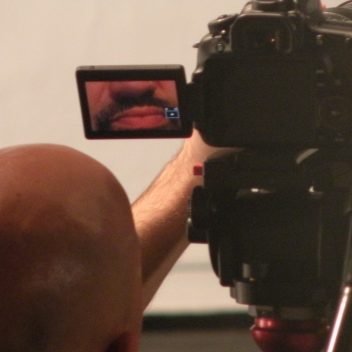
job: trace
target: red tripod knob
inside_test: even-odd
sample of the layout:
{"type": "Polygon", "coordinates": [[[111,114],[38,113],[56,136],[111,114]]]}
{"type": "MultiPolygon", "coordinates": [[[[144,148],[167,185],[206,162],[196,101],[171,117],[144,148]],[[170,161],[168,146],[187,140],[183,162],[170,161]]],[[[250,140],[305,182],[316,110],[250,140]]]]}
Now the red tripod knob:
{"type": "Polygon", "coordinates": [[[308,320],[304,321],[296,320],[284,320],[273,318],[260,317],[255,319],[255,322],[251,329],[252,335],[257,344],[263,352],[319,352],[324,346],[326,341],[328,330],[326,325],[320,321],[316,320],[308,320]]]}

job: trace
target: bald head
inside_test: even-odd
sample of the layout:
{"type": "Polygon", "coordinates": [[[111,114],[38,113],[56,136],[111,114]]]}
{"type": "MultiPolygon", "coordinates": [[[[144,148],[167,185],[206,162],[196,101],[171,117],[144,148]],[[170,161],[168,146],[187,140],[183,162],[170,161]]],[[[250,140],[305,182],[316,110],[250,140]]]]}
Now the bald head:
{"type": "Polygon", "coordinates": [[[35,145],[10,148],[0,150],[0,288],[3,293],[0,302],[0,350],[12,351],[104,352],[118,343],[127,351],[135,351],[136,341],[133,335],[138,333],[140,318],[140,275],[139,250],[128,200],[121,186],[106,168],[91,158],[70,148],[52,145],[35,145]]]}

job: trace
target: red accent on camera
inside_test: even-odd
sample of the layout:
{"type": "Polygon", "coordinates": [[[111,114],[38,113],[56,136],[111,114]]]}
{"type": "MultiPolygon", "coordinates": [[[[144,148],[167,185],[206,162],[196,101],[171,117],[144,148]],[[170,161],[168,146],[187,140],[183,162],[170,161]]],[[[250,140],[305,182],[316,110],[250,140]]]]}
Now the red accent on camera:
{"type": "Polygon", "coordinates": [[[193,175],[196,176],[203,176],[203,164],[197,164],[193,166],[193,175]]]}

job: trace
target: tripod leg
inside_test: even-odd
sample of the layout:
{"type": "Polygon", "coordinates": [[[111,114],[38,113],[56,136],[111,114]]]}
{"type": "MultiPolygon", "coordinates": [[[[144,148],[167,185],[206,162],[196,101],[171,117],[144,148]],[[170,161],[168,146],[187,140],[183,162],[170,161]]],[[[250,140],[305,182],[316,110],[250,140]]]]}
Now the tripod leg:
{"type": "Polygon", "coordinates": [[[343,287],[334,322],[330,335],[326,350],[326,352],[348,352],[352,351],[352,333],[351,335],[352,327],[352,217],[349,224],[348,237],[343,278],[343,287]]]}
{"type": "Polygon", "coordinates": [[[352,351],[352,336],[351,332],[352,328],[352,286],[345,286],[343,292],[342,296],[339,303],[337,312],[335,317],[334,324],[332,329],[327,347],[326,352],[347,352],[352,351]]]}

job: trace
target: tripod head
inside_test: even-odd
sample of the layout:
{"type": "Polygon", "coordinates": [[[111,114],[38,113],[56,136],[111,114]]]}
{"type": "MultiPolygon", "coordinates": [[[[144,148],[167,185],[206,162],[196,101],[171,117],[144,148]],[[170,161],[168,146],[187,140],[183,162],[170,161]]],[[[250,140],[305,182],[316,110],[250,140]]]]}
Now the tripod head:
{"type": "Polygon", "coordinates": [[[332,321],[340,290],[348,230],[348,213],[349,191],[352,174],[348,160],[351,156],[349,151],[311,150],[300,152],[294,150],[272,151],[245,150],[239,153],[207,161],[204,165],[204,186],[195,189],[192,197],[189,235],[191,242],[208,243],[213,268],[223,286],[230,287],[231,295],[239,303],[248,305],[250,314],[256,319],[251,334],[263,351],[319,351],[324,346],[328,331],[327,327],[332,321]]]}

